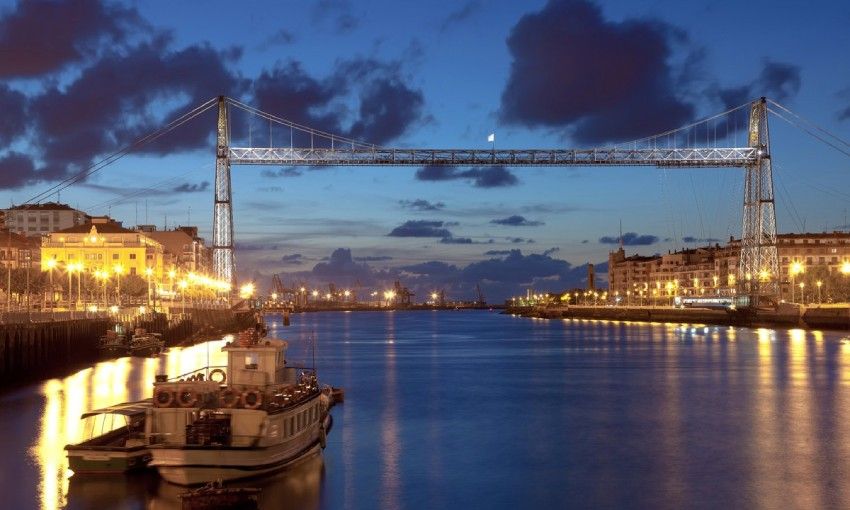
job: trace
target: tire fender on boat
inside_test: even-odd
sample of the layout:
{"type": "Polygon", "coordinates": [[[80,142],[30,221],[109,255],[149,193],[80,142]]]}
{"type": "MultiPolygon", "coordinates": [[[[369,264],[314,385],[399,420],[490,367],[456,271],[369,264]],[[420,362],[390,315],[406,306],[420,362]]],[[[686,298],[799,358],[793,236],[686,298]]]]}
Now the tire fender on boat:
{"type": "Polygon", "coordinates": [[[219,384],[224,384],[227,379],[226,373],[221,369],[217,368],[212,370],[209,374],[208,379],[215,382],[219,384]],[[216,380],[213,376],[217,374],[221,374],[221,380],[216,380]]]}
{"type": "Polygon", "coordinates": [[[260,407],[263,403],[263,394],[258,390],[248,390],[242,393],[241,398],[243,407],[247,409],[256,409],[260,407]]]}
{"type": "Polygon", "coordinates": [[[174,394],[172,391],[162,388],[160,388],[155,391],[154,400],[156,407],[170,407],[174,402],[174,394]]]}
{"type": "Polygon", "coordinates": [[[320,421],[319,428],[319,438],[320,444],[322,449],[325,449],[326,445],[327,434],[325,428],[324,423],[320,421]]]}
{"type": "Polygon", "coordinates": [[[233,389],[227,389],[222,392],[220,396],[220,400],[221,406],[227,408],[231,408],[236,407],[239,403],[241,399],[241,394],[233,389]]]}
{"type": "Polygon", "coordinates": [[[177,402],[180,407],[194,407],[197,403],[199,399],[197,393],[191,389],[187,388],[182,388],[178,390],[177,397],[177,402]]]}

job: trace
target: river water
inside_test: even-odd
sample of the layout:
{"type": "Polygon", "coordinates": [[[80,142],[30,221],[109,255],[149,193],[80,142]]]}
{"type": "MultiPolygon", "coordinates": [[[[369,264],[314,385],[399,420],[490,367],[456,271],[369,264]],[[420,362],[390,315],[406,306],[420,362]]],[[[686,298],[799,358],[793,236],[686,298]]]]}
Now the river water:
{"type": "MultiPolygon", "coordinates": [[[[322,313],[296,315],[290,328],[271,320],[270,334],[290,340],[289,359],[313,363],[313,348],[321,382],[345,388],[346,403],[333,408],[334,423],[324,454],[280,475],[240,484],[262,488],[261,508],[381,508],[850,508],[850,340],[845,333],[595,321],[526,319],[483,311],[322,313]]],[[[220,340],[183,349],[172,349],[159,359],[127,358],[101,363],[71,375],[4,392],[0,397],[0,508],[53,510],[59,508],[180,508],[179,488],[158,480],[155,474],[99,478],[70,477],[62,446],[80,438],[79,415],[86,410],[150,396],[155,373],[178,375],[200,366],[223,364],[220,340]]]]}

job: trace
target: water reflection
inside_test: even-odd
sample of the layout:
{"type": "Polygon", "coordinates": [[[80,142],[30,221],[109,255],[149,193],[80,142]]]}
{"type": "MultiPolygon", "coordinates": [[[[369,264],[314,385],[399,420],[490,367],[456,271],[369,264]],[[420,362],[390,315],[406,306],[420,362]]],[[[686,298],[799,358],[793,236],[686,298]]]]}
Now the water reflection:
{"type": "MultiPolygon", "coordinates": [[[[85,412],[132,400],[136,400],[151,397],[155,374],[161,373],[176,376],[207,365],[226,365],[226,354],[221,352],[221,348],[228,339],[220,340],[183,348],[172,348],[158,358],[135,358],[127,357],[98,363],[93,367],[81,370],[63,379],[52,379],[42,384],[40,390],[45,400],[37,438],[29,452],[39,469],[40,480],[38,490],[42,510],[53,510],[66,507],[71,473],[63,446],[83,440],[80,417],[85,412]]],[[[109,482],[94,480],[94,487],[109,482]]]]}
{"type": "MultiPolygon", "coordinates": [[[[309,338],[319,338],[317,361],[323,381],[346,387],[347,403],[334,410],[335,423],[326,451],[289,473],[241,484],[264,487],[262,501],[266,508],[394,508],[483,507],[518,508],[619,507],[850,508],[850,441],[845,440],[850,413],[850,337],[836,332],[733,328],[696,325],[579,320],[536,321],[476,312],[312,314],[298,316],[288,335],[296,353],[309,360],[309,338]]],[[[181,375],[205,364],[224,365],[220,341],[185,349],[175,349],[156,359],[125,358],[103,363],[17,394],[0,396],[0,446],[8,453],[20,442],[27,451],[0,462],[6,473],[22,472],[21,488],[0,487],[19,508],[107,508],[119,501],[136,508],[178,508],[179,488],[162,482],[154,475],[102,479],[70,477],[62,446],[80,439],[79,415],[87,410],[149,396],[155,374],[181,375]],[[23,454],[35,461],[36,480],[27,480],[29,466],[18,467],[23,454]]]]}

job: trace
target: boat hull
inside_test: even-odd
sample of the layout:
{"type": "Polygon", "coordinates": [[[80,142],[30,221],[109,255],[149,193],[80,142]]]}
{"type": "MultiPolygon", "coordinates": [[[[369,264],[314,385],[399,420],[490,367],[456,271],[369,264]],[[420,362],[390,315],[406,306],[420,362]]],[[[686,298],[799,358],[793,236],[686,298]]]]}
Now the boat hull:
{"type": "Polygon", "coordinates": [[[68,448],[67,455],[70,469],[77,475],[94,474],[121,474],[126,472],[145,468],[150,460],[151,455],[147,448],[103,450],[96,450],[68,448]]]}
{"type": "MultiPolygon", "coordinates": [[[[263,447],[185,447],[151,446],[152,458],[149,465],[156,468],[162,478],[171,483],[181,485],[198,485],[217,480],[225,481],[256,477],[292,467],[301,461],[321,452],[322,446],[320,429],[317,421],[316,426],[304,431],[300,436],[285,442],[263,447]]],[[[324,421],[324,429],[329,430],[332,421],[328,414],[324,421]]]]}

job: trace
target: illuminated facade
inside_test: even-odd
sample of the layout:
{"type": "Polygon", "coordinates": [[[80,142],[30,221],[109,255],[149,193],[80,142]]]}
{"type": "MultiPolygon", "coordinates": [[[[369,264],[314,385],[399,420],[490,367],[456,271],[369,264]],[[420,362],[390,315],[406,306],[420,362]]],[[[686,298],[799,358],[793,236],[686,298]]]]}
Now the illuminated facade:
{"type": "Polygon", "coordinates": [[[164,250],[162,244],[139,232],[123,228],[120,224],[105,218],[96,218],[93,222],[61,230],[42,237],[41,256],[41,268],[46,271],[52,266],[63,267],[74,265],[80,270],[90,273],[102,271],[127,275],[133,274],[145,277],[147,268],[151,268],[153,278],[162,279],[164,267],[164,250]]]}
{"type": "MultiPolygon", "coordinates": [[[[662,302],[672,296],[717,295],[731,295],[735,292],[740,250],[740,240],[732,239],[725,245],[715,245],[650,256],[626,255],[622,247],[609,254],[609,295],[636,297],[633,302],[637,303],[642,299],[648,304],[654,299],[662,302]]],[[[782,298],[787,298],[792,295],[791,286],[803,282],[804,275],[812,280],[809,285],[850,277],[850,232],[780,234],[777,241],[780,273],[779,278],[782,298]]]]}

